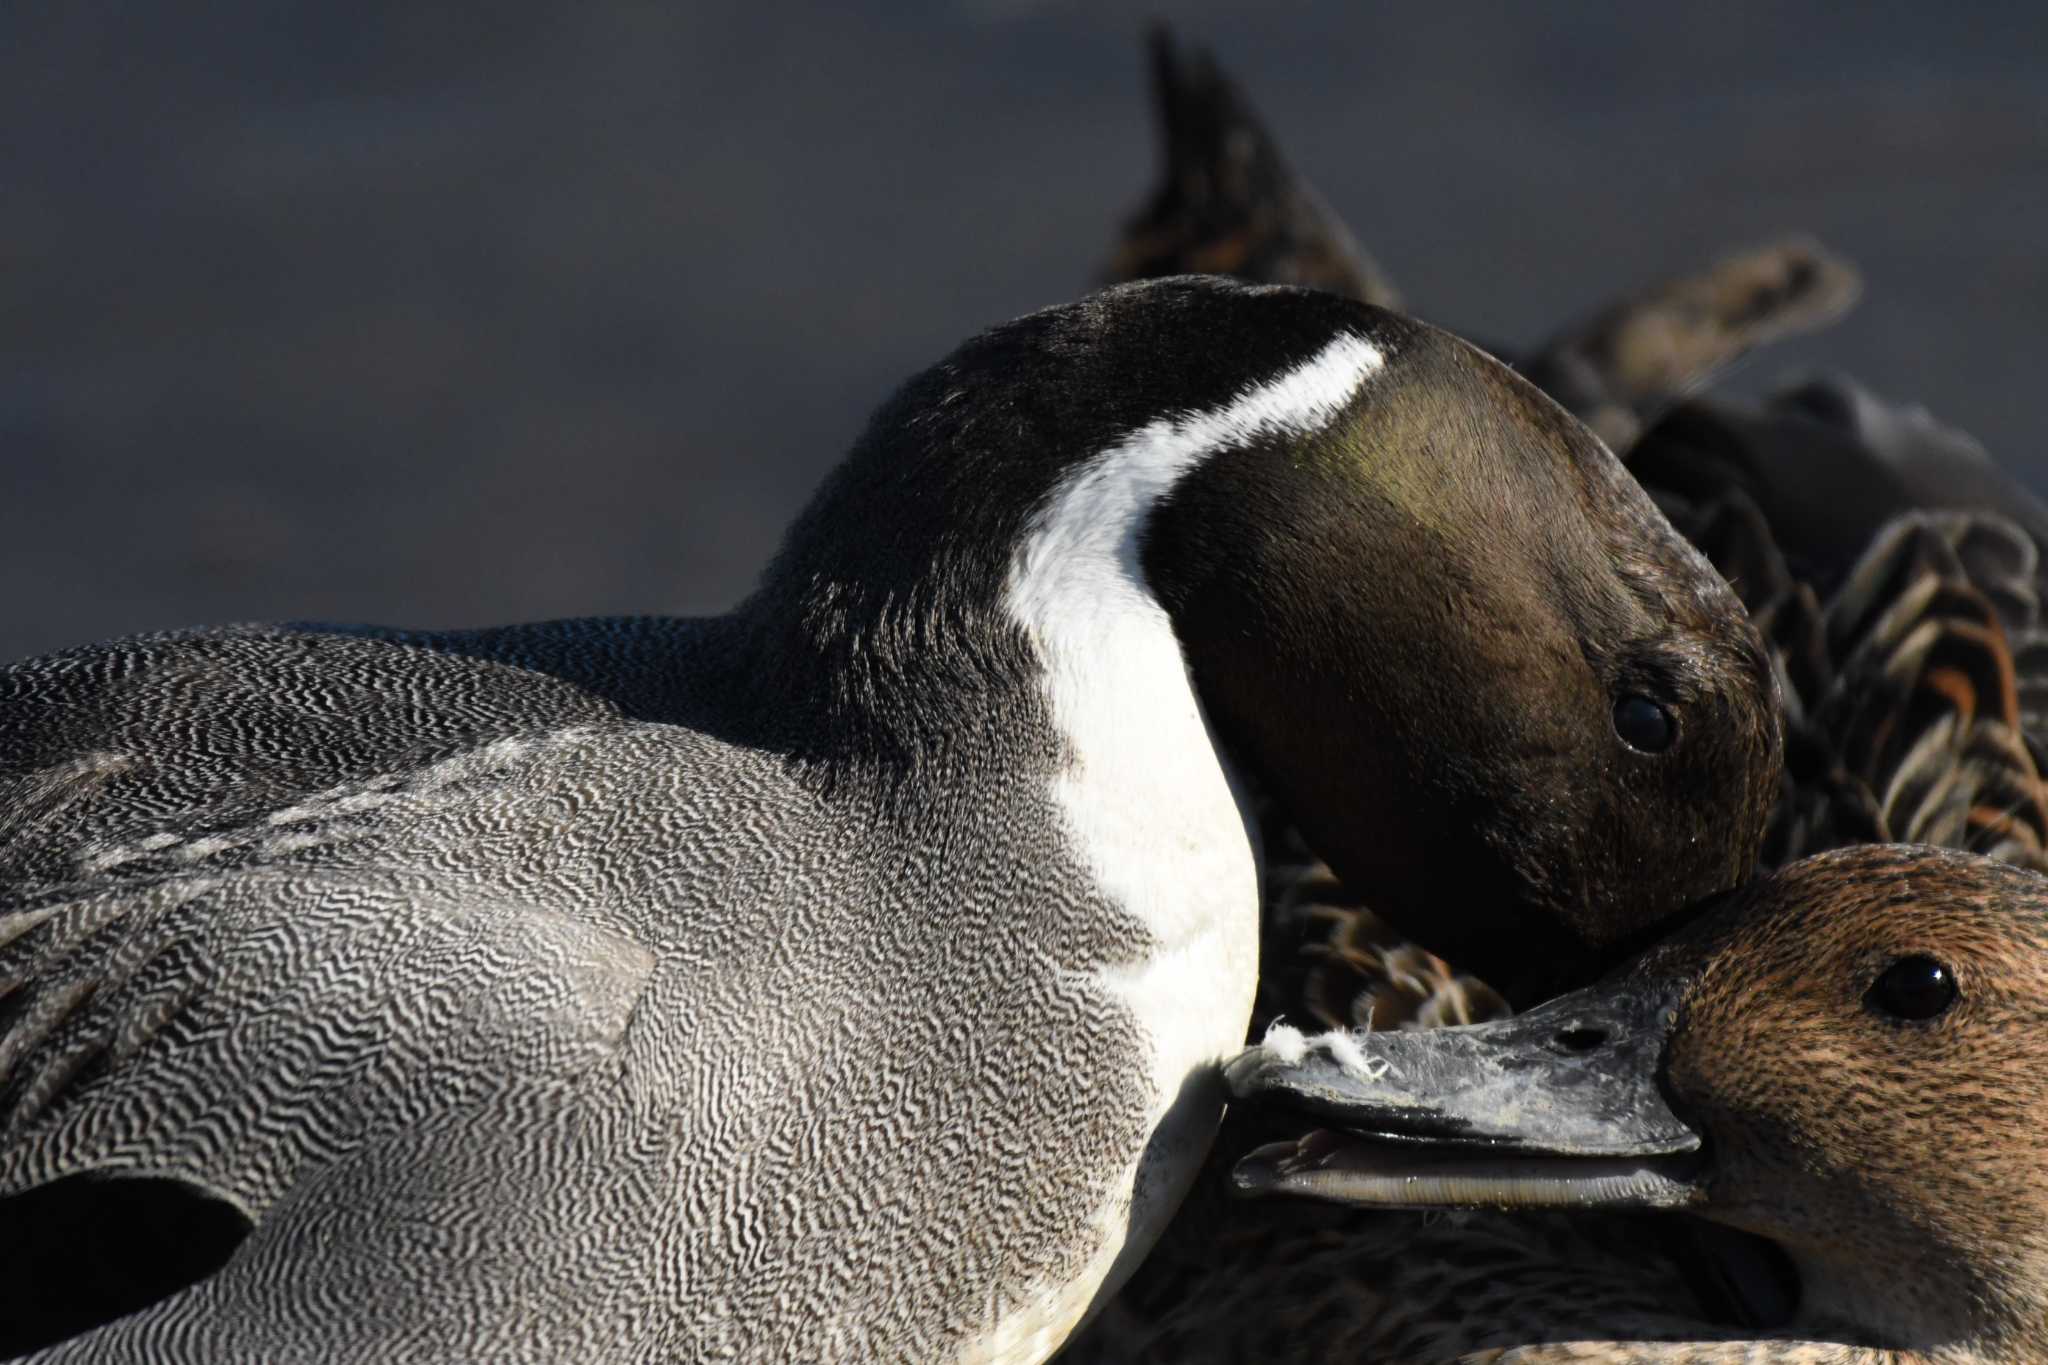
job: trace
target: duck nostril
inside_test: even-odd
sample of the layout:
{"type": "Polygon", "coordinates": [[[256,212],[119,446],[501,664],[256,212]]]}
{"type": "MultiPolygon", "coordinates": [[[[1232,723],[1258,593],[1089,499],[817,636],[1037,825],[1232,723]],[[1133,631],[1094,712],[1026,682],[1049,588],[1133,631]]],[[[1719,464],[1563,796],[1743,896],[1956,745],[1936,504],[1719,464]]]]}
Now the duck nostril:
{"type": "Polygon", "coordinates": [[[1557,1045],[1569,1051],[1581,1052],[1591,1051],[1606,1043],[1608,1035],[1604,1029],[1592,1027],[1579,1027],[1560,1031],[1553,1040],[1557,1045]]]}

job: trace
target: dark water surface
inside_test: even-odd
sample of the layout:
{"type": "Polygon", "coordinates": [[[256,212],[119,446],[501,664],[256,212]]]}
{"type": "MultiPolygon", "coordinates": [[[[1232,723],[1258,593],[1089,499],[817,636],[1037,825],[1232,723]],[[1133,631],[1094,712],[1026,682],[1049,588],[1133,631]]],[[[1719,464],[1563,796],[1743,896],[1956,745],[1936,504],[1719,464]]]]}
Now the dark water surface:
{"type": "MultiPolygon", "coordinates": [[[[229,619],[316,617],[441,626],[592,612],[715,610],[746,589],[805,494],[891,385],[980,325],[1078,293],[1155,171],[1134,10],[984,0],[951,6],[512,4],[456,9],[391,0],[294,7],[228,0],[213,4],[0,6],[0,659],[136,630],[229,619]]],[[[1509,343],[1530,342],[1604,295],[1795,228],[1814,232],[1864,267],[1866,303],[1832,334],[1766,354],[1741,380],[1752,388],[1825,363],[1972,430],[2037,487],[2048,486],[2040,336],[2048,294],[2048,6],[1526,6],[1507,13],[1443,3],[1158,7],[1219,49],[1293,154],[1427,317],[1509,343]]]]}

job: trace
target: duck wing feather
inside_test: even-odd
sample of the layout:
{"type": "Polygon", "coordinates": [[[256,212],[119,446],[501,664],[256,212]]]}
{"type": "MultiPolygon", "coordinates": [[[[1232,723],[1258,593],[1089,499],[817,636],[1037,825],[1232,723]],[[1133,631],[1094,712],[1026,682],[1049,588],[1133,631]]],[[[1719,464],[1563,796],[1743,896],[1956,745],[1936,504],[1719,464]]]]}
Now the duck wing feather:
{"type": "Polygon", "coordinates": [[[1861,293],[1860,277],[1852,265],[1809,238],[1792,238],[1732,255],[1699,272],[1679,276],[1606,305],[1538,347],[1520,365],[1524,373],[1620,452],[1625,454],[1656,419],[1756,347],[1831,324],[1849,311],[1861,293]]]}
{"type": "Polygon", "coordinates": [[[1155,26],[1148,43],[1153,91],[1163,145],[1163,177],[1147,204],[1129,221],[1103,274],[1103,283],[1185,273],[1226,274],[1262,282],[1305,285],[1389,308],[1400,304],[1393,286],[1313,188],[1297,174],[1239,88],[1201,47],[1179,45],[1168,28],[1155,26]]]}

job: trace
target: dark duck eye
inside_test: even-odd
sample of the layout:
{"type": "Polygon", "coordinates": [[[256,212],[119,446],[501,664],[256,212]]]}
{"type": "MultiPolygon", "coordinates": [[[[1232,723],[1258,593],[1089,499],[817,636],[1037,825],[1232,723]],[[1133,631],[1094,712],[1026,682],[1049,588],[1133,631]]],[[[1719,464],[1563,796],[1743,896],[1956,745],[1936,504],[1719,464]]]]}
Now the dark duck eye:
{"type": "Polygon", "coordinates": [[[1892,963],[1874,980],[1866,998],[1868,1005],[1879,1013],[1903,1020],[1928,1020],[1944,1012],[1957,1000],[1958,989],[1951,971],[1942,962],[1924,955],[1912,955],[1892,963]]]}
{"type": "Polygon", "coordinates": [[[1644,696],[1631,694],[1617,699],[1613,711],[1613,722],[1616,734],[1630,747],[1644,753],[1660,753],[1669,748],[1676,735],[1676,722],[1666,707],[1644,696]]]}

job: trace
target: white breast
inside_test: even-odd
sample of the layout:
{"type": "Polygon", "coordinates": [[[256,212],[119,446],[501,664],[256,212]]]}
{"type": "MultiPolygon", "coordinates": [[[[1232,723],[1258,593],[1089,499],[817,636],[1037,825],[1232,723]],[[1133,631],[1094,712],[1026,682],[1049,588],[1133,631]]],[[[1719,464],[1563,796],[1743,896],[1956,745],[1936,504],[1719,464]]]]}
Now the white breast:
{"type": "Polygon", "coordinates": [[[1243,1045],[1256,983],[1258,942],[1258,859],[1255,824],[1195,694],[1171,621],[1145,581],[1139,558],[1139,537],[1151,509],[1182,475],[1208,457],[1263,436],[1307,434],[1335,419],[1383,359],[1369,340],[1344,334],[1299,367],[1211,411],[1155,422],[1080,466],[1057,492],[1015,559],[1008,595],[1010,610],[1038,647],[1054,719],[1068,742],[1070,762],[1053,789],[1072,847],[1104,892],[1149,926],[1158,945],[1147,959],[1099,974],[1096,983],[1126,1005],[1152,1045],[1151,1140],[1114,1179],[1099,1215],[1103,1243],[1083,1276],[1048,1291],[964,1357],[975,1362],[1041,1361],[1132,1272],[1177,1206],[1207,1152],[1223,1103],[1214,1065],[1243,1045]]]}

